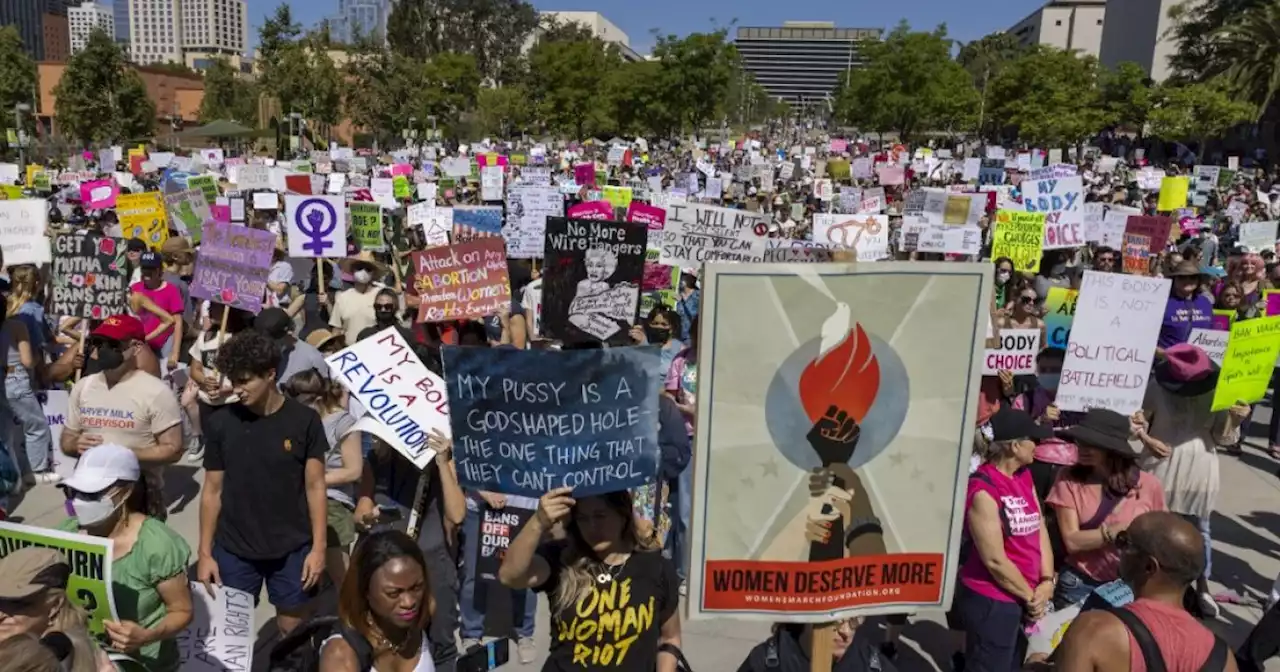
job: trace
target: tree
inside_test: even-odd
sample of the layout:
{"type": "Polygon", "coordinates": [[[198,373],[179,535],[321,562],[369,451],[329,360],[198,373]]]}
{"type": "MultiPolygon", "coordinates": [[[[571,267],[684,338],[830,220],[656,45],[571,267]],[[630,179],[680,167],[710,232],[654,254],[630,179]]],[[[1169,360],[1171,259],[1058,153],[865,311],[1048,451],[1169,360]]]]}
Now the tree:
{"type": "Polygon", "coordinates": [[[957,56],[957,60],[971,76],[980,96],[980,104],[978,114],[978,133],[983,136],[987,135],[989,117],[986,112],[990,99],[988,95],[989,86],[992,79],[999,76],[1003,68],[1024,54],[1026,49],[1015,35],[1007,32],[991,33],[978,40],[970,42],[962,46],[957,56]]]}
{"type": "Polygon", "coordinates": [[[661,65],[662,81],[665,92],[663,96],[670,110],[695,133],[699,133],[703,125],[716,117],[734,74],[738,59],[736,47],[727,40],[727,30],[722,29],[709,33],[693,33],[683,38],[672,36],[659,37],[653,53],[661,65]]]}
{"type": "Polygon", "coordinates": [[[1075,145],[1114,122],[1113,114],[1103,105],[1099,85],[1099,67],[1095,58],[1041,45],[1006,66],[990,86],[993,118],[1003,128],[1024,142],[1041,147],[1061,147],[1065,145],[1075,145]]]}
{"type": "Polygon", "coordinates": [[[968,115],[965,110],[977,110],[980,104],[979,96],[967,71],[950,56],[951,41],[947,37],[945,25],[932,32],[913,32],[904,20],[883,41],[870,43],[864,47],[865,66],[851,71],[840,83],[835,96],[834,111],[838,120],[845,124],[876,132],[895,131],[906,142],[913,133],[958,124],[968,115]]]}
{"type": "Polygon", "coordinates": [[[1225,73],[1232,63],[1232,55],[1220,48],[1224,29],[1236,19],[1255,9],[1274,4],[1274,0],[1199,0],[1195,2],[1183,2],[1173,6],[1169,13],[1172,25],[1168,33],[1177,44],[1177,48],[1170,54],[1168,63],[1180,81],[1205,81],[1225,73]]]}
{"type": "Polygon", "coordinates": [[[638,134],[668,137],[678,134],[681,126],[681,116],[668,103],[662,63],[658,61],[635,61],[621,64],[610,72],[605,80],[604,95],[608,121],[615,134],[624,135],[638,134]]]}
{"type": "Polygon", "coordinates": [[[57,122],[62,131],[85,146],[95,142],[120,141],[149,135],[153,129],[156,112],[139,74],[128,68],[123,52],[105,32],[95,29],[90,35],[83,50],[71,58],[55,90],[57,122]]]}
{"type": "Polygon", "coordinates": [[[247,125],[257,125],[257,95],[253,85],[239,76],[237,72],[226,59],[219,58],[206,70],[203,97],[199,114],[201,121],[205,123],[220,119],[234,120],[247,125]]]}
{"type": "Polygon", "coordinates": [[[495,88],[481,88],[478,93],[476,105],[477,119],[480,132],[501,137],[510,137],[516,130],[529,130],[533,124],[535,117],[528,89],[521,85],[518,84],[495,88]]]}
{"type": "Polygon", "coordinates": [[[392,51],[403,56],[422,61],[447,52],[467,53],[475,59],[478,71],[488,83],[501,85],[512,81],[518,73],[521,50],[538,26],[538,16],[532,5],[522,0],[401,0],[396,2],[388,19],[387,39],[392,51]]]}
{"type": "Polygon", "coordinates": [[[1280,81],[1275,68],[1280,59],[1280,3],[1272,2],[1243,12],[1217,33],[1217,43],[1214,50],[1222,62],[1214,68],[1222,74],[1224,83],[1236,94],[1255,106],[1255,120],[1260,120],[1275,100],[1280,88],[1280,81]]]}
{"type": "Polygon", "coordinates": [[[1099,83],[1101,99],[1114,123],[1134,131],[1141,136],[1151,105],[1152,81],[1143,68],[1134,62],[1121,62],[1116,68],[1103,70],[1099,79],[1099,83]]]}
{"type": "Polygon", "coordinates": [[[188,66],[183,62],[157,62],[159,63],[148,64],[148,68],[159,71],[166,74],[201,79],[202,74],[188,66]]]}
{"type": "Polygon", "coordinates": [[[1149,123],[1154,134],[1168,140],[1183,140],[1199,142],[1199,155],[1202,160],[1208,140],[1222,135],[1237,125],[1250,121],[1253,117],[1254,109],[1251,104],[1233,98],[1224,81],[1214,80],[1210,82],[1160,86],[1154,94],[1154,104],[1149,116],[1149,123]]]}
{"type": "MultiPolygon", "coordinates": [[[[12,111],[16,105],[21,103],[32,104],[36,93],[38,70],[34,61],[25,53],[20,35],[15,26],[5,26],[0,29],[0,111],[12,111]]],[[[27,114],[26,120],[31,121],[35,116],[27,114]]]]}
{"type": "Polygon", "coordinates": [[[530,90],[537,105],[540,116],[552,130],[572,134],[579,139],[584,138],[589,125],[598,125],[603,118],[603,111],[596,88],[601,76],[619,65],[621,61],[615,48],[607,48],[601,40],[594,37],[586,40],[564,41],[539,39],[528,53],[530,90]]]}

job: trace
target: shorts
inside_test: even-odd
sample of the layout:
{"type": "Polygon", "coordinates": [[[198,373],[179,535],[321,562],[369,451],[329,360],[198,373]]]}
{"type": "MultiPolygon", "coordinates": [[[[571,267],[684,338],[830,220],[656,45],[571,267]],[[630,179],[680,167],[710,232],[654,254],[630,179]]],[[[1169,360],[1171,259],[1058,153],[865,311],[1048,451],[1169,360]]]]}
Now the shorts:
{"type": "Polygon", "coordinates": [[[353,511],[342,503],[328,498],[326,502],[327,542],[326,548],[337,548],[348,551],[356,538],[353,511]]]}
{"type": "Polygon", "coordinates": [[[244,559],[224,549],[215,541],[212,553],[213,559],[217,562],[222,583],[226,586],[253,594],[256,606],[264,581],[267,589],[269,602],[279,610],[295,610],[307,605],[316,594],[316,585],[310,590],[303,589],[302,576],[305,558],[311,552],[311,543],[305,544],[282,558],[266,560],[252,560],[244,559]]]}

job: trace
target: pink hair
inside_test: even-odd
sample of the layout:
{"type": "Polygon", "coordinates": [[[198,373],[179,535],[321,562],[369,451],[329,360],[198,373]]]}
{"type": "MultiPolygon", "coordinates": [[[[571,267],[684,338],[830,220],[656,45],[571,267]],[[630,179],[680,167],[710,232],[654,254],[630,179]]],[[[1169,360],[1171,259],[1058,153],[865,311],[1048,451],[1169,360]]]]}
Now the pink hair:
{"type": "Polygon", "coordinates": [[[1251,252],[1242,256],[1238,268],[1239,272],[1243,274],[1243,262],[1247,260],[1253,263],[1256,269],[1255,277],[1249,278],[1241,277],[1241,281],[1256,281],[1260,282],[1266,278],[1266,271],[1265,262],[1259,254],[1251,252]]]}

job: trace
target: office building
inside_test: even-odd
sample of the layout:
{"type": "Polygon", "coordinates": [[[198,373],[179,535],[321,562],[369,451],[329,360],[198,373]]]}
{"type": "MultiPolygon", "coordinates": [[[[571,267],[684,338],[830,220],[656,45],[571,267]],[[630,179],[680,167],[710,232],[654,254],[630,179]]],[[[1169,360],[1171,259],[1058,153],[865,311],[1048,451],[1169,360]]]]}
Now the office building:
{"type": "Polygon", "coordinates": [[[129,46],[130,38],[129,0],[112,0],[112,8],[113,14],[115,42],[120,46],[127,57],[131,57],[131,51],[129,46]]]}
{"type": "Polygon", "coordinates": [[[1155,82],[1161,82],[1172,74],[1168,59],[1177,49],[1177,43],[1169,34],[1173,21],[1169,16],[1169,11],[1175,6],[1188,0],[1109,0],[1107,4],[1107,18],[1103,33],[1100,59],[1103,65],[1112,67],[1127,61],[1136,63],[1144,69],[1155,82]]]}
{"type": "Polygon", "coordinates": [[[22,41],[25,52],[35,60],[66,61],[70,50],[66,0],[0,0],[0,26],[12,26],[16,28],[22,41]]]}
{"type": "MultiPolygon", "coordinates": [[[[629,61],[643,60],[641,56],[631,48],[628,35],[600,13],[593,11],[544,11],[539,13],[541,17],[550,17],[563,24],[575,23],[586,28],[596,37],[603,41],[617,46],[623,58],[629,61]]],[[[533,45],[531,40],[527,46],[533,45]]]]}
{"type": "Polygon", "coordinates": [[[842,75],[861,64],[860,45],[865,41],[881,39],[882,30],[878,28],[837,28],[832,22],[799,22],[787,21],[780,27],[738,27],[735,42],[744,67],[772,97],[781,99],[798,108],[812,108],[825,103],[836,87],[842,75]]]}
{"type": "Polygon", "coordinates": [[[115,25],[114,16],[110,7],[91,1],[87,1],[80,5],[68,8],[68,21],[70,36],[70,49],[72,54],[78,53],[85,48],[90,34],[96,29],[102,31],[114,39],[115,25]]]}
{"type": "Polygon", "coordinates": [[[390,0],[339,0],[337,15],[330,19],[331,36],[337,41],[351,44],[358,35],[367,38],[371,37],[376,41],[380,42],[386,39],[386,25],[391,9],[390,0]]]}
{"type": "Polygon", "coordinates": [[[129,4],[130,38],[129,46],[130,60],[139,65],[182,61],[182,4],[180,0],[126,0],[129,4]]]}
{"type": "Polygon", "coordinates": [[[246,0],[181,0],[182,10],[182,23],[181,46],[184,62],[193,69],[203,70],[209,67],[215,59],[225,58],[237,69],[247,46],[246,41],[248,27],[246,0]]]}
{"type": "Polygon", "coordinates": [[[1108,0],[1050,0],[1049,2],[1012,27],[1007,32],[1016,36],[1023,46],[1044,45],[1075,52],[1081,55],[1100,56],[1108,0]]]}

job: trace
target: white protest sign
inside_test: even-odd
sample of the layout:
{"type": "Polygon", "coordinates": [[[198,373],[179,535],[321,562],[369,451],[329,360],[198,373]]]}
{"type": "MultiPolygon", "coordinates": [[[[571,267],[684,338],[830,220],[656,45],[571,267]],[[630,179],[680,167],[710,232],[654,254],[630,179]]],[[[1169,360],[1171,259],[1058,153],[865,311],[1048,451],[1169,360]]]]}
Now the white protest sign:
{"type": "Polygon", "coordinates": [[[1141,409],[1153,361],[1154,353],[1170,290],[1171,280],[1090,271],[1086,271],[1083,278],[1056,399],[1059,409],[1070,411],[1082,411],[1097,407],[1106,408],[1126,416],[1141,409]]]}
{"type": "Polygon", "coordinates": [[[347,175],[344,173],[329,173],[326,192],[335,195],[344,193],[347,181],[347,175]]]}
{"type": "Polygon", "coordinates": [[[833,249],[847,249],[856,250],[858,262],[873,262],[889,257],[889,219],[887,215],[871,214],[849,215],[822,213],[815,213],[813,221],[813,241],[833,249]]]}
{"type": "Polygon", "coordinates": [[[743,260],[740,255],[752,256],[752,244],[761,240],[767,232],[767,221],[763,215],[741,210],[686,203],[668,203],[660,261],[663,265],[696,268],[711,259],[724,260],[743,260]]]}
{"type": "Polygon", "coordinates": [[[997,348],[986,348],[984,356],[983,375],[995,375],[1004,370],[1016,375],[1028,375],[1036,373],[1036,356],[1040,349],[1040,329],[1001,329],[999,335],[999,343],[997,348]]]}
{"type": "Polygon", "coordinates": [[[290,257],[346,257],[347,220],[345,199],[340,196],[324,196],[287,194],[285,198],[287,234],[289,253],[290,257]]]}
{"type": "Polygon", "coordinates": [[[1046,219],[1043,250],[1082,246],[1086,244],[1084,219],[1082,178],[1077,176],[1038,180],[1024,180],[1021,185],[1026,212],[1042,212],[1046,214],[1046,219]]]}
{"type": "Polygon", "coordinates": [[[215,595],[211,597],[200,582],[191,582],[190,589],[193,600],[193,613],[191,623],[176,636],[181,670],[185,672],[211,672],[248,671],[252,669],[254,643],[256,638],[254,597],[246,592],[220,585],[214,586],[215,595]]]}
{"type": "Polygon", "coordinates": [[[962,178],[965,181],[975,181],[979,179],[981,167],[981,158],[966,158],[963,165],[962,178]]]}
{"type": "Polygon", "coordinates": [[[1198,347],[1208,355],[1210,359],[1221,367],[1224,359],[1231,331],[1196,328],[1191,331],[1188,343],[1198,347]]]}
{"type": "Polygon", "coordinates": [[[394,182],[392,178],[386,178],[376,177],[371,179],[369,189],[374,201],[385,207],[391,208],[395,208],[397,204],[394,194],[394,182]]]}
{"type": "Polygon", "coordinates": [[[424,182],[416,184],[416,193],[418,200],[427,202],[434,204],[437,199],[438,193],[438,187],[437,183],[431,182],[424,182]]]}
{"type": "Polygon", "coordinates": [[[1097,238],[1090,241],[1117,251],[1123,249],[1123,237],[1129,216],[1142,214],[1141,209],[1113,205],[1108,207],[1105,214],[1096,231],[1097,238]]]}
{"type": "Polygon", "coordinates": [[[425,367],[395,327],[390,327],[326,358],[335,377],[360,401],[366,412],[391,431],[382,435],[388,443],[419,469],[425,469],[435,455],[435,451],[428,447],[428,440],[434,429],[450,437],[449,407],[444,380],[425,367]]]}
{"type": "MultiPolygon", "coordinates": [[[[53,444],[57,447],[63,429],[66,423],[66,418],[69,407],[69,392],[64,390],[47,390],[41,393],[43,400],[41,405],[49,427],[53,444]]],[[[77,459],[64,455],[60,450],[50,451],[49,458],[53,465],[53,471],[66,479],[73,475],[77,459]]]]}
{"type": "Polygon", "coordinates": [[[253,195],[253,210],[279,210],[279,195],[274,192],[255,192],[253,195]]]}
{"type": "Polygon", "coordinates": [[[3,251],[3,264],[9,267],[25,264],[41,265],[52,262],[50,240],[45,234],[47,227],[47,201],[36,199],[0,200],[0,247],[3,251]]]}
{"type": "Polygon", "coordinates": [[[499,201],[503,200],[503,167],[496,165],[492,166],[486,166],[480,169],[481,183],[481,200],[486,201],[499,201]]]}
{"type": "Polygon", "coordinates": [[[1260,252],[1264,250],[1273,250],[1276,245],[1278,221],[1266,221],[1264,222],[1247,222],[1239,224],[1239,237],[1238,244],[1246,246],[1253,252],[1260,252]]]}
{"type": "Polygon", "coordinates": [[[547,217],[559,217],[564,215],[564,200],[555,187],[529,184],[511,190],[508,195],[507,208],[507,226],[503,227],[502,233],[507,245],[507,254],[509,258],[541,258],[544,254],[547,217]]]}
{"type": "Polygon", "coordinates": [[[240,166],[236,176],[236,183],[240,190],[269,190],[273,188],[271,177],[271,168],[264,165],[249,164],[240,166]]]}

